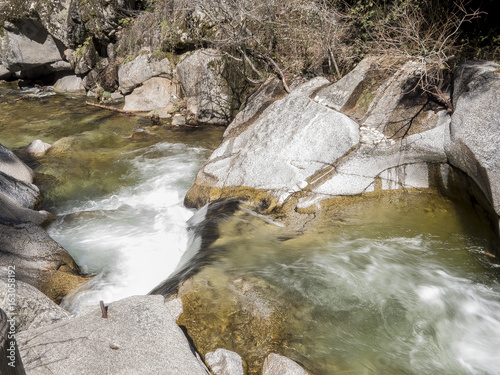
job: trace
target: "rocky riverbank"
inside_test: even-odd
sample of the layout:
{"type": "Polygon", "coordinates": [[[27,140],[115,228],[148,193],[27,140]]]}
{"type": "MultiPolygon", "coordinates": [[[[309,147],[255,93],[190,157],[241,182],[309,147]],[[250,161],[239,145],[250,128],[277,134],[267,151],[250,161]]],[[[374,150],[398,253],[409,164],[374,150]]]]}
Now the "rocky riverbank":
{"type": "MultiPolygon", "coordinates": [[[[456,69],[438,98],[421,89],[422,65],[413,59],[367,57],[340,80],[295,77],[288,88],[282,73],[263,79],[255,90],[248,90],[242,83],[242,72],[234,69],[227,55],[206,45],[166,54],[144,47],[137,54],[120,57],[117,51],[126,21],[140,9],[140,2],[123,0],[107,2],[65,0],[54,2],[38,1],[31,10],[6,21],[0,39],[0,80],[19,80],[20,85],[53,85],[56,92],[84,94],[101,104],[149,116],[156,122],[197,126],[207,124],[227,126],[223,140],[199,172],[185,199],[186,206],[198,208],[228,199],[247,202],[246,209],[283,228],[284,235],[293,236],[314,227],[324,216],[355,206],[363,199],[374,201],[397,194],[431,192],[467,203],[491,226],[491,259],[498,259],[500,200],[500,158],[498,154],[499,120],[500,65],[490,62],[465,62],[456,69]]],[[[263,301],[258,281],[240,281],[232,286],[242,298],[234,302],[239,321],[248,324],[250,337],[256,324],[272,340],[259,347],[244,361],[236,354],[222,348],[225,342],[205,343],[202,334],[190,341],[187,336],[198,329],[192,323],[208,301],[196,293],[206,286],[191,274],[189,280],[180,279],[174,289],[154,289],[155,296],[134,296],[108,305],[107,319],[96,305],[74,317],[56,304],[86,279],[67,251],[49,237],[44,229],[54,218],[49,212],[34,210],[41,194],[33,182],[33,171],[0,144],[0,278],[9,279],[9,268],[15,271],[17,287],[16,310],[19,348],[28,374],[69,373],[73,374],[108,373],[245,374],[249,367],[264,374],[306,373],[298,364],[276,354],[288,308],[277,301],[263,301]],[[187,305],[182,316],[181,300],[164,301],[175,294],[187,305]],[[272,303],[279,316],[265,312],[267,303],[272,303]],[[196,351],[193,342],[201,348],[203,359],[196,351]]],[[[8,283],[1,281],[1,307],[8,312],[8,283]]],[[[42,144],[31,153],[40,158],[49,145],[42,144]]],[[[235,347],[245,347],[247,337],[238,337],[235,347]]],[[[222,331],[225,327],[216,324],[213,329],[222,331]]]]}
{"type": "Polygon", "coordinates": [[[335,205],[339,198],[347,196],[376,196],[380,192],[434,189],[443,195],[479,203],[476,208],[488,212],[492,230],[498,237],[498,227],[500,191],[497,186],[500,163],[494,144],[500,116],[496,103],[500,86],[499,64],[487,62],[463,63],[455,73],[454,90],[450,93],[454,107],[452,112],[427,96],[412,89],[414,81],[418,75],[412,62],[401,63],[395,72],[386,71],[383,59],[367,58],[341,80],[332,84],[319,77],[293,88],[291,94],[281,99],[271,88],[276,82],[267,83],[269,89],[258,91],[227,129],[222,142],[199,172],[194,185],[186,195],[186,206],[197,207],[226,198],[239,198],[251,201],[261,212],[281,217],[285,221],[307,222],[327,205],[335,205]]]}

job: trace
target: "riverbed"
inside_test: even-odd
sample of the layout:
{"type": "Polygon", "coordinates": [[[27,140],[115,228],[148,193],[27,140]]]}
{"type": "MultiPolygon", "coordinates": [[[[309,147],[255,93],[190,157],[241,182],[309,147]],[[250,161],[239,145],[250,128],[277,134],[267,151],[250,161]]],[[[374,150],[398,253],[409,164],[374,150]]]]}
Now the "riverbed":
{"type": "MultiPolygon", "coordinates": [[[[217,236],[204,250],[208,256],[197,258],[195,284],[201,286],[189,297],[183,322],[201,352],[221,347],[238,352],[247,363],[249,373],[257,373],[263,355],[274,350],[296,361],[314,374],[497,374],[500,367],[500,290],[498,269],[488,254],[493,252],[487,226],[466,206],[426,191],[393,198],[388,197],[355,205],[341,215],[330,215],[309,231],[292,235],[279,223],[256,215],[251,207],[241,207],[217,217],[217,236]],[[258,306],[262,320],[280,329],[259,330],[247,313],[258,306]]],[[[146,294],[174,272],[185,251],[197,251],[191,224],[196,211],[183,207],[183,199],[198,170],[222,138],[222,128],[190,129],[155,126],[147,119],[125,115],[88,106],[82,96],[45,95],[34,96],[11,85],[0,86],[3,115],[0,121],[0,143],[14,150],[20,149],[36,139],[58,145],[41,160],[26,160],[34,169],[45,200],[40,207],[59,216],[47,231],[69,251],[85,273],[93,276],[92,280],[63,301],[63,306],[76,313],[86,306],[102,300],[109,302],[135,294],[146,294]]]]}

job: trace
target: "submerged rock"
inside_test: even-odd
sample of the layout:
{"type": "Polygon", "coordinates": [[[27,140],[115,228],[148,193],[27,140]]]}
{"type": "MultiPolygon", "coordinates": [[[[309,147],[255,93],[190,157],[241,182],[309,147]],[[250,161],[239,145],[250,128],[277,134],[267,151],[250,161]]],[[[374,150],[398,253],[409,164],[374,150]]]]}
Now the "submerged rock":
{"type": "Polygon", "coordinates": [[[109,304],[108,309],[108,318],[101,318],[101,309],[97,306],[89,307],[73,319],[32,330],[25,331],[18,334],[18,340],[26,370],[32,375],[41,375],[59,373],[78,375],[97,374],[101,373],[127,375],[155,374],[208,375],[208,370],[194,355],[187,340],[171,315],[161,296],[134,296],[109,304]]]}
{"type": "Polygon", "coordinates": [[[226,374],[223,369],[228,369],[228,365],[221,364],[231,358],[231,362],[235,361],[234,356],[224,352],[214,357],[214,352],[221,348],[226,348],[242,357],[243,362],[236,361],[232,366],[236,365],[238,373],[242,362],[246,374],[260,374],[264,360],[269,353],[279,352],[280,346],[290,335],[287,329],[287,319],[291,319],[291,307],[277,296],[282,296],[282,290],[261,280],[253,279],[238,279],[233,282],[228,275],[212,274],[218,271],[204,268],[201,272],[182,285],[177,296],[182,298],[184,310],[178,320],[178,324],[184,326],[197,349],[204,358],[208,357],[207,364],[212,358],[214,364],[221,374],[226,374]],[[214,276],[217,277],[217,284],[207,283],[214,276]]]}
{"type": "Polygon", "coordinates": [[[307,375],[308,373],[301,367],[293,361],[283,356],[273,353],[271,353],[265,360],[263,368],[262,375],[307,375]]]}
{"type": "Polygon", "coordinates": [[[25,149],[26,154],[32,157],[39,157],[43,156],[46,152],[51,146],[51,145],[42,141],[37,139],[29,144],[25,149]]]}

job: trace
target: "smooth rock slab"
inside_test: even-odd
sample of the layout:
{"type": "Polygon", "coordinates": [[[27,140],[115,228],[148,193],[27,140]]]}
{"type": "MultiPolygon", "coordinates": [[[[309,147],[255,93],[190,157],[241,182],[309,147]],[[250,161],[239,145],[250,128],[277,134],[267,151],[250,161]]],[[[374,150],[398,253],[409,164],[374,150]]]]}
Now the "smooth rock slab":
{"type": "Polygon", "coordinates": [[[116,375],[208,375],[208,370],[193,354],[186,338],[172,316],[162,296],[134,296],[109,304],[107,319],[101,318],[101,309],[97,306],[88,308],[73,319],[34,330],[21,332],[17,337],[21,355],[27,371],[30,375],[50,375],[54,374],[77,375],[99,374],[116,375]]]}
{"type": "MultiPolygon", "coordinates": [[[[222,143],[214,152],[198,174],[195,185],[206,185],[220,189],[241,186],[270,191],[275,198],[287,193],[300,190],[299,185],[304,186],[304,182],[318,171],[334,163],[359,142],[359,126],[345,115],[316,103],[307,96],[314,89],[306,82],[303,88],[299,87],[296,91],[285,98],[275,102],[266,109],[259,118],[244,131],[235,137],[226,137],[222,143]]],[[[325,81],[315,80],[317,86],[323,85],[325,81]]],[[[188,191],[187,201],[189,205],[190,194],[188,191]]]]}
{"type": "Polygon", "coordinates": [[[293,361],[283,356],[277,354],[271,353],[265,360],[263,368],[262,375],[309,375],[303,368],[293,361]]]}

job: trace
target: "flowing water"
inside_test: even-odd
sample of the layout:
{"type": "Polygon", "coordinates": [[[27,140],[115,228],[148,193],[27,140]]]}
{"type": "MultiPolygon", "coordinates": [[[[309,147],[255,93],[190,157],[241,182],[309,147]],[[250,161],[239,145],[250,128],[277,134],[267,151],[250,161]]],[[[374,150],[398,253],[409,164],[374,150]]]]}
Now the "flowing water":
{"type": "Polygon", "coordinates": [[[221,137],[223,129],[183,130],[152,126],[149,120],[86,106],[86,98],[55,95],[27,97],[32,91],[20,91],[9,85],[1,91],[5,115],[0,122],[0,142],[11,149],[23,147],[36,139],[55,144],[45,158],[31,164],[37,173],[36,182],[46,197],[42,207],[60,216],[48,230],[49,234],[69,251],[84,272],[95,277],[63,302],[63,306],[75,313],[88,304],[98,304],[100,300],[110,302],[134,294],[146,294],[173,271],[186,248],[187,238],[186,220],[194,213],[183,206],[183,198],[197,171],[221,137]]]}
{"type": "Polygon", "coordinates": [[[269,340],[269,348],[293,359],[315,374],[500,374],[500,289],[497,266],[487,261],[492,250],[487,227],[471,210],[446,199],[425,194],[367,204],[355,212],[345,211],[340,218],[324,220],[310,232],[296,236],[245,209],[221,213],[213,240],[206,243],[201,256],[195,257],[201,242],[192,235],[187,223],[202,223],[204,215],[182,207],[182,200],[197,171],[221,138],[223,129],[187,131],[153,127],[145,120],[84,106],[84,98],[57,95],[13,100],[27,94],[9,86],[0,86],[3,116],[0,120],[0,143],[15,150],[36,139],[60,144],[44,158],[31,163],[45,198],[43,207],[59,216],[48,232],[69,251],[83,270],[95,278],[64,301],[65,306],[73,311],[102,300],[109,302],[130,295],[147,293],[173,272],[184,253],[184,265],[195,271],[200,287],[196,300],[201,303],[201,309],[185,307],[187,316],[198,320],[186,326],[200,350],[221,347],[237,351],[245,360],[250,372],[256,372],[251,361],[269,340]],[[262,330],[266,336],[261,341],[258,323],[246,313],[254,308],[265,321],[276,322],[280,332],[262,330]]]}
{"type": "MultiPolygon", "coordinates": [[[[206,352],[222,346],[235,350],[246,359],[250,368],[255,357],[263,354],[261,347],[266,346],[298,362],[314,374],[498,374],[500,367],[500,286],[498,282],[498,268],[488,262],[484,253],[488,247],[486,230],[478,221],[465,219],[462,215],[475,216],[472,212],[445,199],[425,194],[404,198],[397,202],[380,201],[371,204],[368,211],[346,212],[346,221],[338,223],[325,222],[316,230],[293,239],[279,239],[280,228],[266,223],[252,215],[243,214],[227,218],[221,226],[219,239],[210,246],[215,255],[199,276],[195,291],[187,294],[187,300],[196,302],[182,323],[196,334],[206,335],[194,342],[206,352]],[[276,306],[275,310],[262,315],[274,325],[281,325],[281,333],[266,328],[265,323],[248,321],[242,310],[262,312],[262,295],[270,296],[276,306]],[[247,335],[240,343],[236,333],[231,335],[231,342],[222,333],[225,326],[242,328],[246,324],[255,324],[254,336],[249,344],[247,335]],[[193,316],[203,321],[192,325],[193,316]],[[209,280],[211,285],[205,286],[202,280],[209,280]]],[[[257,370],[251,373],[257,373],[262,361],[256,360],[257,370]]]]}

